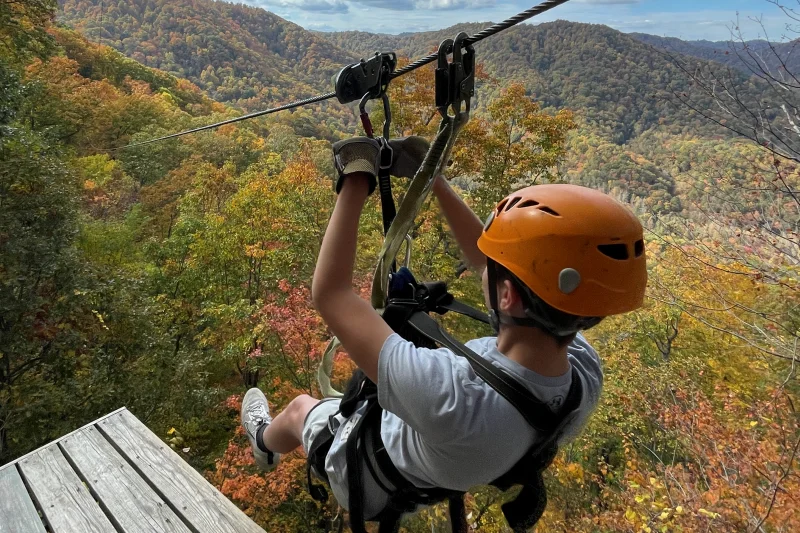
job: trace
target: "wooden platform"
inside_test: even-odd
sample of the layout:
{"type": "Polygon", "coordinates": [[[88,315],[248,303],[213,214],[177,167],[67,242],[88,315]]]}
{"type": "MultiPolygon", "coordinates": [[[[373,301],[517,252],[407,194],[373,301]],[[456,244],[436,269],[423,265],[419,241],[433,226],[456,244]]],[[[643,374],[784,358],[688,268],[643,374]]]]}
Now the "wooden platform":
{"type": "Polygon", "coordinates": [[[58,440],[0,468],[0,533],[109,533],[122,532],[185,533],[264,533],[260,528],[126,409],[122,408],[58,440]]]}

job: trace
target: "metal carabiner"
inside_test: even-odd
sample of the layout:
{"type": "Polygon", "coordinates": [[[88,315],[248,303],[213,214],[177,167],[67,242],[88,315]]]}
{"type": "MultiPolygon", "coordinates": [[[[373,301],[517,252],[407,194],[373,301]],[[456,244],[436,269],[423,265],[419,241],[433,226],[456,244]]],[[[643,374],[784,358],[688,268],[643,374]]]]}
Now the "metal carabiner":
{"type": "MultiPolygon", "coordinates": [[[[374,131],[372,123],[366,108],[367,103],[370,99],[375,98],[371,93],[366,93],[361,99],[359,103],[359,110],[361,122],[366,134],[370,138],[374,138],[374,131]]],[[[390,134],[390,130],[392,117],[389,99],[384,91],[380,96],[382,100],[384,112],[383,137],[388,140],[390,134]]]]}
{"type": "Polygon", "coordinates": [[[474,81],[475,61],[474,50],[473,46],[469,44],[465,46],[463,43],[469,38],[467,32],[461,32],[455,37],[453,48],[453,60],[450,67],[451,71],[450,79],[451,89],[451,104],[455,113],[460,115],[462,102],[465,103],[466,113],[470,113],[470,107],[471,97],[474,96],[474,81]],[[462,47],[466,51],[462,55],[462,47]]]}
{"type": "Polygon", "coordinates": [[[443,118],[448,115],[451,108],[455,117],[462,113],[462,103],[466,104],[466,113],[470,113],[470,99],[474,94],[474,48],[468,44],[464,44],[469,38],[468,33],[462,32],[456,36],[455,40],[446,39],[439,45],[435,78],[435,95],[436,107],[443,118]],[[447,57],[452,52],[452,61],[448,62],[447,57]],[[462,49],[466,50],[463,54],[462,49]]]}
{"type": "Polygon", "coordinates": [[[392,116],[389,99],[387,94],[384,91],[381,95],[384,111],[384,118],[385,120],[383,126],[383,137],[388,141],[390,133],[390,128],[391,124],[392,116]]]}
{"type": "Polygon", "coordinates": [[[437,66],[435,70],[435,106],[443,118],[447,116],[451,97],[450,92],[450,88],[449,63],[447,59],[447,55],[452,52],[454,41],[448,38],[441,42],[438,49],[437,66]]]}
{"type": "Polygon", "coordinates": [[[363,128],[367,137],[374,138],[373,127],[368,113],[366,110],[366,105],[368,101],[372,96],[370,92],[364,94],[359,103],[360,120],[361,120],[363,128]]]}

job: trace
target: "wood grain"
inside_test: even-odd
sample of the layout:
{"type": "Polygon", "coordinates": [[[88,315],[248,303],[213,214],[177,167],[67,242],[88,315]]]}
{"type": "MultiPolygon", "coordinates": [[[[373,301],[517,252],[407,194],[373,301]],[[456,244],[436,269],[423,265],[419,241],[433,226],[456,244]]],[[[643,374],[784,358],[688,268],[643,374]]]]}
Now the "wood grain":
{"type": "Polygon", "coordinates": [[[114,445],[136,468],[138,472],[155,486],[160,495],[169,500],[184,520],[200,533],[264,533],[262,529],[157,437],[141,422],[127,410],[107,418],[98,424],[99,428],[114,445]]]}
{"type": "Polygon", "coordinates": [[[30,487],[42,511],[54,533],[110,533],[116,530],[68,462],[56,444],[51,444],[18,463],[22,474],[30,487]]]}
{"type": "Polygon", "coordinates": [[[93,426],[60,441],[61,446],[68,458],[113,518],[118,527],[125,533],[192,533],[176,515],[112,446],[93,426]]]}
{"type": "Polygon", "coordinates": [[[24,484],[16,469],[12,467],[0,471],[0,533],[45,533],[45,529],[42,524],[34,504],[31,500],[24,484]]]}

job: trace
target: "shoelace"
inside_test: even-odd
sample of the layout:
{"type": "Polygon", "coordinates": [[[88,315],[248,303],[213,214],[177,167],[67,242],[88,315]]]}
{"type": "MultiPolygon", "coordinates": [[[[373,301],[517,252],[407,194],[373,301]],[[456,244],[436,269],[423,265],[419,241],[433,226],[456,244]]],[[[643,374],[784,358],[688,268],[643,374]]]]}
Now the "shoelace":
{"type": "Polygon", "coordinates": [[[250,419],[250,421],[256,423],[256,426],[271,421],[271,418],[266,409],[263,405],[259,404],[255,404],[247,408],[247,413],[250,419]]]}

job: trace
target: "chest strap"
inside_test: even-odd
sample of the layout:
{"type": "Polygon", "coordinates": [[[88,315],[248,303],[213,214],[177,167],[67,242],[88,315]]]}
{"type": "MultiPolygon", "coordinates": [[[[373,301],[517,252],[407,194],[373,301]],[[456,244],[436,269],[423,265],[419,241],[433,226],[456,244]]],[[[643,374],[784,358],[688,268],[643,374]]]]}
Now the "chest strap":
{"type": "MultiPolygon", "coordinates": [[[[454,311],[485,320],[485,315],[454,301],[443,283],[417,284],[412,275],[403,268],[397,274],[397,285],[382,316],[393,330],[416,345],[431,348],[445,346],[457,355],[466,358],[474,372],[516,409],[537,433],[545,438],[537,441],[511,470],[491,483],[504,491],[514,485],[523,485],[522,490],[514,500],[503,505],[503,513],[514,533],[525,532],[540,519],[546,507],[547,499],[542,473],[550,465],[558,450],[558,441],[579,407],[583,394],[581,378],[573,366],[572,383],[566,400],[558,413],[553,413],[549,406],[537,398],[509,372],[491,363],[448,334],[428,313],[454,311]],[[403,287],[410,289],[410,294],[403,294],[403,287]]],[[[340,409],[342,415],[349,418],[363,402],[368,402],[365,411],[352,430],[345,446],[348,476],[350,522],[353,533],[366,533],[365,520],[380,521],[379,533],[396,533],[402,514],[414,511],[418,505],[428,505],[448,499],[454,533],[468,532],[462,492],[442,488],[420,489],[407,480],[392,463],[380,436],[382,410],[377,399],[377,386],[357,369],[348,385],[340,409]],[[364,517],[363,464],[375,481],[389,496],[389,503],[377,517],[364,517]]]]}

